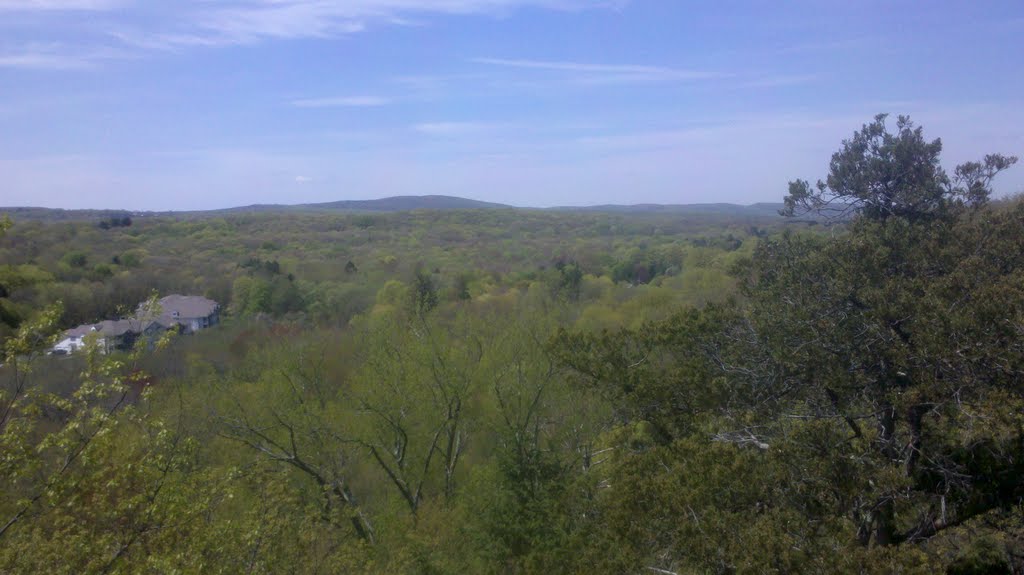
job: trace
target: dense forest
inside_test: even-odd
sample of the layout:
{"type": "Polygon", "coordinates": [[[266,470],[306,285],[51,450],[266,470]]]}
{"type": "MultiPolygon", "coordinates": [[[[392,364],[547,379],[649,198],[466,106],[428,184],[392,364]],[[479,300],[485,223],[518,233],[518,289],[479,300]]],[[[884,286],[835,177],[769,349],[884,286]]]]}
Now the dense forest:
{"type": "Polygon", "coordinates": [[[940,162],[942,146],[905,118],[878,117],[841,143],[822,182],[791,181],[781,217],[765,214],[467,209],[358,213],[266,209],[196,218],[104,216],[90,221],[6,219],[0,225],[0,478],[0,573],[1024,573],[1024,201],[992,198],[992,180],[1017,159],[996,154],[945,171],[940,162]],[[210,329],[107,355],[95,348],[61,357],[46,354],[64,328],[130,314],[142,300],[173,293],[203,295],[221,303],[224,321],[210,329]]]}

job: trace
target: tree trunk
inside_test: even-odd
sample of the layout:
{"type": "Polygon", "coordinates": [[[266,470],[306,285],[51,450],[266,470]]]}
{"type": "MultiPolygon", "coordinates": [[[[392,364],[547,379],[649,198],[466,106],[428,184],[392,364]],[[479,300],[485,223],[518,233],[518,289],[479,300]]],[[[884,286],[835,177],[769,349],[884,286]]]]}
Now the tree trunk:
{"type": "Polygon", "coordinates": [[[887,546],[895,543],[895,536],[894,500],[888,497],[881,502],[875,515],[874,546],[887,546]]]}
{"type": "MultiPolygon", "coordinates": [[[[874,527],[873,540],[873,546],[887,546],[894,543],[895,521],[894,498],[887,493],[876,505],[875,510],[872,514],[874,527]]],[[[900,459],[900,450],[895,446],[896,410],[892,405],[886,403],[882,406],[879,416],[879,438],[881,450],[885,457],[894,463],[900,459]]]]}

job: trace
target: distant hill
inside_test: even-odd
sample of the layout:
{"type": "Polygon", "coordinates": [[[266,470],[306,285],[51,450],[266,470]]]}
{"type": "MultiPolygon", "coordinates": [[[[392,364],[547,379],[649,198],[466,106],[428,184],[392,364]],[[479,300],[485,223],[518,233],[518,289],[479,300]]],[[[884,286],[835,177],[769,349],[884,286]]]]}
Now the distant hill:
{"type": "Polygon", "coordinates": [[[399,196],[370,200],[347,200],[331,202],[289,205],[260,204],[215,211],[225,212],[305,211],[379,212],[393,212],[423,209],[442,210],[481,209],[512,209],[512,206],[457,197],[438,195],[426,195],[424,196],[399,196]]]}
{"type": "Polygon", "coordinates": [[[370,200],[346,200],[331,202],[287,205],[281,204],[259,204],[207,211],[171,211],[153,212],[118,210],[71,210],[29,207],[0,207],[0,214],[6,213],[16,220],[43,221],[99,221],[104,218],[127,215],[133,218],[160,217],[188,218],[217,216],[229,214],[290,212],[347,213],[378,213],[425,210],[527,209],[560,212],[614,213],[618,214],[707,215],[741,217],[777,217],[782,203],[760,203],[749,205],[742,205],[723,203],[701,204],[658,204],[567,206],[547,208],[521,208],[504,204],[450,196],[434,195],[419,196],[399,196],[370,200]]]}

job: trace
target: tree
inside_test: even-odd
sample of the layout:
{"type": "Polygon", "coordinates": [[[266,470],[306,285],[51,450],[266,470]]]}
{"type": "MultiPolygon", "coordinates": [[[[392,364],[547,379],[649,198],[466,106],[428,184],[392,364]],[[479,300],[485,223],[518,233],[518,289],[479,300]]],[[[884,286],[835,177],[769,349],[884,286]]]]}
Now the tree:
{"type": "Polygon", "coordinates": [[[1024,397],[1018,380],[1024,357],[1020,342],[1020,278],[1024,271],[1024,209],[998,213],[964,209],[981,207],[991,194],[991,179],[1017,159],[998,155],[958,167],[950,180],[939,165],[940,141],[927,143],[907,118],[900,118],[896,135],[884,131],[884,116],[877,117],[833,156],[829,181],[812,194],[805,182],[792,185],[786,203],[790,214],[798,204],[813,209],[829,208],[832,201],[860,216],[849,235],[824,240],[790,236],[761,244],[742,290],[751,299],[745,353],[721,365],[738,373],[753,373],[754,361],[765,367],[745,382],[748,394],[780,380],[786,384],[769,395],[777,416],[784,411],[846,427],[850,438],[839,451],[861,464],[847,467],[848,497],[836,499],[836,511],[847,514],[857,525],[857,541],[884,546],[925,539],[1006,504],[1021,488],[984,481],[988,475],[1018,474],[1021,435],[1006,418],[1001,406],[1020,405],[1024,397]],[[972,428],[971,418],[984,413],[990,424],[984,431],[972,428]]]}
{"type": "Polygon", "coordinates": [[[471,299],[470,284],[473,278],[467,273],[461,273],[456,275],[453,282],[452,291],[454,293],[455,299],[462,301],[467,301],[471,299]]]}
{"type": "MultiPolygon", "coordinates": [[[[25,288],[48,283],[53,280],[53,276],[34,265],[22,265],[18,266],[2,265],[0,269],[0,355],[4,349],[4,344],[8,337],[17,337],[16,329],[26,320],[31,317],[31,306],[18,305],[12,298],[25,292],[25,288]]],[[[8,216],[4,215],[0,219],[0,239],[4,237],[13,224],[8,216]]]]}
{"type": "MultiPolygon", "coordinates": [[[[820,561],[819,554],[843,545],[843,555],[879,571],[895,570],[895,561],[911,561],[920,550],[952,556],[972,541],[974,531],[1024,523],[1018,503],[1024,495],[1024,433],[1016,419],[1024,406],[1024,207],[985,209],[992,177],[1016,160],[993,154],[983,162],[961,166],[951,180],[939,168],[939,141],[928,143],[902,118],[898,135],[886,134],[881,116],[833,156],[831,177],[814,192],[806,185],[791,186],[786,207],[835,208],[857,217],[846,233],[829,236],[793,232],[761,242],[751,259],[737,269],[743,300],[683,313],[635,331],[595,335],[563,334],[558,341],[566,362],[581,375],[582,382],[612,397],[625,428],[647,429],[621,439],[637,454],[622,460],[624,474],[614,478],[624,517],[635,517],[637,507],[667,522],[680,536],[672,539],[655,526],[633,531],[639,557],[689,557],[707,569],[736,570],[747,560],[750,534],[715,532],[719,548],[702,559],[685,547],[695,534],[739,521],[744,515],[762,523],[765,544],[780,535],[790,559],[820,561]],[[655,495],[633,468],[645,464],[662,481],[670,481],[677,460],[700,461],[699,472],[708,476],[742,460],[759,477],[777,478],[755,487],[719,482],[736,494],[720,514],[726,502],[706,503],[690,487],[663,501],[687,501],[674,518],[664,505],[646,507],[655,495]],[[723,451],[708,460],[706,450],[723,451]]],[[[766,555],[747,569],[801,570],[769,563],[766,555]]]]}
{"type": "Polygon", "coordinates": [[[367,234],[367,242],[371,242],[372,229],[378,225],[379,220],[380,219],[372,215],[359,215],[354,218],[354,224],[361,229],[366,230],[367,234]]]}
{"type": "Polygon", "coordinates": [[[460,466],[470,435],[473,400],[481,383],[486,340],[468,317],[460,317],[451,325],[445,325],[437,317],[418,314],[408,318],[388,318],[363,338],[369,343],[367,358],[357,377],[357,384],[348,400],[356,409],[356,417],[361,425],[357,440],[369,453],[389,482],[396,488],[412,515],[416,515],[428,489],[435,484],[446,500],[453,496],[460,466]]]}
{"type": "Polygon", "coordinates": [[[130,405],[139,399],[135,390],[145,386],[149,378],[138,369],[144,346],[127,355],[110,356],[102,354],[94,343],[86,352],[85,369],[76,388],[60,394],[33,381],[42,353],[52,341],[60,311],[57,305],[24,323],[8,344],[4,361],[10,365],[0,388],[0,452],[5,453],[0,469],[5,488],[0,496],[0,570],[16,572],[52,571],[55,565],[77,572],[111,572],[138,548],[146,546],[148,555],[161,539],[164,545],[177,539],[167,526],[183,524],[201,509],[179,507],[168,485],[182,478],[177,474],[192,465],[193,443],[158,420],[148,418],[130,405]]]}
{"type": "Polygon", "coordinates": [[[435,308],[439,302],[436,285],[431,275],[419,267],[415,272],[411,294],[412,299],[411,304],[413,312],[419,315],[426,314],[435,308]]]}
{"type": "Polygon", "coordinates": [[[788,216],[812,213],[832,219],[844,219],[855,213],[872,220],[883,220],[894,216],[915,220],[937,216],[958,207],[983,205],[989,199],[991,182],[996,175],[1016,163],[1017,158],[998,154],[987,155],[982,162],[968,162],[957,167],[951,179],[939,163],[942,146],[940,138],[929,142],[924,137],[922,128],[914,126],[909,117],[900,116],[897,121],[897,133],[889,132],[886,125],[887,115],[881,114],[842,144],[842,148],[832,156],[828,178],[812,187],[806,179],[791,181],[782,214],[788,216]]]}
{"type": "Polygon", "coordinates": [[[314,488],[320,519],[329,526],[348,525],[355,537],[364,542],[373,543],[375,535],[373,525],[352,485],[352,454],[348,447],[351,442],[336,426],[345,419],[338,416],[334,396],[324,371],[325,351],[300,345],[282,349],[277,356],[252,359],[263,364],[255,374],[238,374],[244,380],[231,382],[215,415],[222,426],[222,435],[248,448],[267,461],[288,469],[314,488]],[[254,377],[256,381],[243,381],[248,377],[254,377]]]}
{"type": "Polygon", "coordinates": [[[83,268],[87,265],[88,261],[87,255],[80,251],[73,251],[68,253],[61,259],[64,263],[73,268],[83,268]]]}
{"type": "Polygon", "coordinates": [[[743,288],[752,300],[745,357],[721,363],[730,370],[752,369],[756,361],[771,368],[745,382],[746,394],[767,388],[776,414],[785,411],[846,426],[849,438],[847,454],[864,465],[850,467],[848,478],[859,477],[861,493],[839,508],[857,522],[860,542],[887,545],[922,539],[1007,503],[1019,487],[987,485],[983,477],[1018,473],[1020,436],[1002,410],[1023,401],[1018,378],[1024,361],[1021,339],[1020,279],[1024,272],[1024,209],[1010,212],[915,224],[895,220],[855,226],[850,235],[824,241],[792,236],[763,244],[743,288]],[[972,417],[983,416],[990,422],[984,430],[973,428],[972,417]],[[770,381],[786,383],[776,392],[767,387],[770,381]],[[990,460],[977,450],[999,455],[990,460]]]}

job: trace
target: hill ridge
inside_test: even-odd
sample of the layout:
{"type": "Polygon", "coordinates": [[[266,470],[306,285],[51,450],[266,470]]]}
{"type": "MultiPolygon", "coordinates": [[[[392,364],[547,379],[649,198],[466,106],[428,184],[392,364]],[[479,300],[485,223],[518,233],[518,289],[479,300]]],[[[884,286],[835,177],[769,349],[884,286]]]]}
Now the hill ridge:
{"type": "Polygon", "coordinates": [[[191,217],[254,213],[295,212],[343,213],[388,213],[421,210],[524,210],[554,212],[573,212],[635,214],[733,214],[739,216],[774,216],[782,206],[782,203],[760,202],[747,205],[728,203],[659,204],[655,203],[584,205],[580,206],[524,207],[446,195],[402,195],[366,200],[339,200],[328,202],[293,204],[256,204],[208,210],[154,211],[115,209],[69,209],[22,206],[0,207],[0,213],[7,213],[16,219],[60,221],[85,220],[121,215],[136,217],[191,217]]]}

